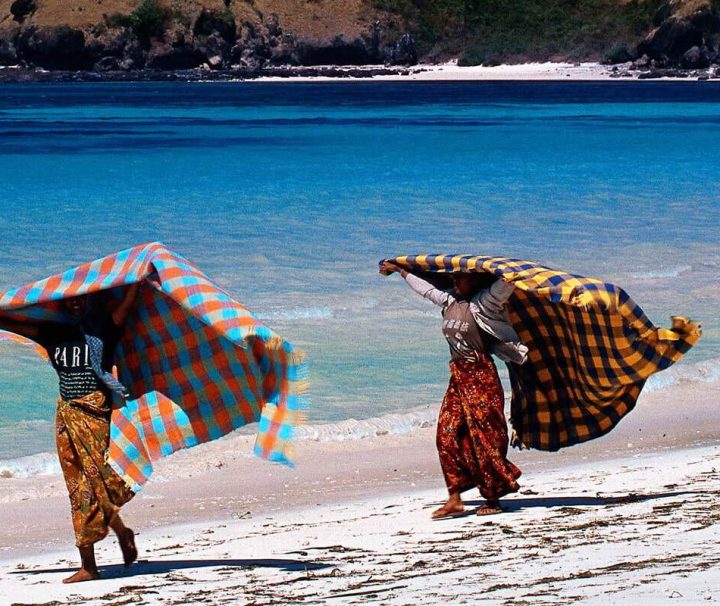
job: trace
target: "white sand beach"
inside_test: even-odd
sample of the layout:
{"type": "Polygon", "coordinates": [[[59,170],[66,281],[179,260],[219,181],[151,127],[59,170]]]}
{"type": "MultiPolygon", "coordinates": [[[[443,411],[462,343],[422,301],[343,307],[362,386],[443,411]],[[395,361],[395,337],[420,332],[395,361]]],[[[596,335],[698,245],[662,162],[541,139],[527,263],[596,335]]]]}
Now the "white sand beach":
{"type": "MultiPolygon", "coordinates": [[[[455,81],[586,81],[635,80],[641,72],[628,71],[628,64],[618,66],[606,65],[595,62],[570,63],[566,62],[554,62],[511,64],[503,64],[495,66],[458,66],[455,61],[442,64],[424,64],[408,67],[406,73],[388,74],[372,74],[379,66],[351,66],[347,67],[329,66],[318,66],[318,69],[332,69],[333,75],[264,76],[251,81],[262,82],[285,82],[318,81],[348,82],[362,80],[407,82],[408,81],[426,81],[430,82],[455,81]],[[348,73],[348,78],[339,77],[344,70],[348,73]],[[359,76],[358,72],[368,71],[368,76],[359,76]]],[[[679,74],[662,76],[662,80],[685,81],[695,81],[699,77],[679,74]]],[[[705,70],[705,76],[716,77],[719,72],[714,70],[705,70]]]]}
{"type": "Polygon", "coordinates": [[[508,64],[493,66],[458,66],[455,61],[441,64],[420,64],[407,68],[407,73],[372,75],[378,69],[378,65],[358,66],[317,66],[318,70],[326,69],[334,71],[334,75],[263,76],[252,81],[261,82],[335,81],[375,80],[380,81],[500,81],[523,80],[529,81],[538,80],[580,80],[584,81],[601,80],[610,80],[613,67],[593,62],[575,63],[547,62],[542,63],[508,64]],[[345,70],[350,77],[346,78],[338,77],[345,70]],[[367,77],[358,76],[358,72],[368,71],[367,77]]]}
{"type": "MultiPolygon", "coordinates": [[[[411,68],[410,73],[402,79],[411,80],[442,81],[451,80],[461,81],[478,80],[603,80],[610,79],[612,72],[611,66],[590,62],[577,63],[546,62],[542,63],[508,64],[493,66],[459,66],[455,63],[449,63],[437,65],[423,65],[411,68]]],[[[376,76],[379,81],[393,76],[376,76]]]]}
{"type": "Polygon", "coordinates": [[[524,470],[521,492],[504,500],[505,513],[483,519],[472,514],[479,501],[476,494],[467,493],[468,516],[432,522],[429,514],[445,496],[434,447],[434,428],[347,442],[299,442],[299,466],[294,470],[250,458],[250,437],[236,436],[176,454],[159,463],[154,481],[123,510],[126,522],[138,532],[139,562],[128,571],[120,566],[117,543],[109,538],[98,546],[101,581],[68,586],[59,582],[77,565],[66,497],[60,476],[1,479],[0,604],[221,604],[368,603],[387,604],[486,603],[490,604],[645,603],[699,604],[720,602],[720,552],[716,525],[720,520],[720,390],[715,383],[689,383],[642,395],[637,408],[611,435],[558,453],[513,452],[510,457],[524,470]]]}

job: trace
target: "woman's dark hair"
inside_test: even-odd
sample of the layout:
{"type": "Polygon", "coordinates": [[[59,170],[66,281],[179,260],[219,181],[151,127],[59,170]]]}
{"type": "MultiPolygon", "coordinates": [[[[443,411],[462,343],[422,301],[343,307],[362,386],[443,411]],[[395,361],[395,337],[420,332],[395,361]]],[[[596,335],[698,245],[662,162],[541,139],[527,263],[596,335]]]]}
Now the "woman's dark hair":
{"type": "MultiPolygon", "coordinates": [[[[412,272],[414,273],[434,286],[442,290],[449,290],[453,288],[452,273],[428,272],[412,272]]],[[[472,279],[473,287],[473,293],[477,293],[481,290],[489,288],[494,282],[498,280],[498,276],[484,271],[479,272],[463,272],[472,279]]]]}
{"type": "Polygon", "coordinates": [[[482,271],[484,272],[477,272],[467,273],[471,280],[473,285],[473,291],[476,293],[482,290],[489,288],[492,284],[498,280],[498,276],[482,271]]]}

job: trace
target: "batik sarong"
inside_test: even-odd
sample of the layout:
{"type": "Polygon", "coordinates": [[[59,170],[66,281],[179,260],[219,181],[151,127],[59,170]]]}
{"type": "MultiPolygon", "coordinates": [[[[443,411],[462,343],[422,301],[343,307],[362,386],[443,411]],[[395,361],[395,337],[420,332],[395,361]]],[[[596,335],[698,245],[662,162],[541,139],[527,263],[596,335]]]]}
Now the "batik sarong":
{"type": "Polygon", "coordinates": [[[450,362],[451,376],[448,388],[440,410],[437,429],[437,446],[441,465],[449,493],[461,492],[477,487],[485,499],[494,500],[519,489],[516,479],[521,475],[521,471],[506,458],[509,444],[508,430],[503,410],[504,404],[503,391],[496,368],[490,356],[486,354],[478,354],[478,361],[461,360],[450,362]]]}
{"type": "Polygon", "coordinates": [[[70,498],[72,520],[78,547],[89,546],[106,537],[110,524],[119,511],[120,507],[135,495],[106,461],[110,432],[110,404],[102,393],[98,391],[79,399],[67,401],[59,399],[56,414],[56,442],[59,459],[70,498]]]}

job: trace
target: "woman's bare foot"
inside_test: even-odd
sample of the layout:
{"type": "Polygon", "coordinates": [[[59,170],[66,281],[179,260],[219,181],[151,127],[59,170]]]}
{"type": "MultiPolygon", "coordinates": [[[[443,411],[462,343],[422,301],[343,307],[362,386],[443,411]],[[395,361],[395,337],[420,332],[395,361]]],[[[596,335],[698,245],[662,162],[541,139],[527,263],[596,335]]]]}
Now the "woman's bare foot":
{"type": "Polygon", "coordinates": [[[459,493],[451,493],[448,500],[445,505],[433,512],[432,517],[433,520],[456,516],[463,513],[465,510],[464,505],[460,497],[459,493]]]}
{"type": "Polygon", "coordinates": [[[63,580],[63,583],[67,584],[95,580],[101,578],[97,570],[92,571],[82,568],[69,577],[63,580]]]}
{"type": "Polygon", "coordinates": [[[137,561],[138,554],[134,539],[135,535],[132,529],[125,527],[121,533],[118,533],[118,539],[123,556],[124,563],[126,568],[129,568],[133,562],[137,561]]]}
{"type": "Polygon", "coordinates": [[[480,516],[487,515],[492,515],[500,513],[503,511],[498,500],[487,500],[485,504],[477,509],[476,515],[480,516]]]}
{"type": "Polygon", "coordinates": [[[75,573],[62,581],[66,584],[95,580],[100,578],[97,567],[94,550],[94,545],[78,546],[80,555],[81,565],[80,569],[75,573]]]}
{"type": "Polygon", "coordinates": [[[110,526],[116,534],[118,539],[123,556],[125,567],[129,568],[133,562],[137,560],[138,553],[135,543],[135,534],[132,529],[125,526],[118,512],[110,522],[110,526]]]}

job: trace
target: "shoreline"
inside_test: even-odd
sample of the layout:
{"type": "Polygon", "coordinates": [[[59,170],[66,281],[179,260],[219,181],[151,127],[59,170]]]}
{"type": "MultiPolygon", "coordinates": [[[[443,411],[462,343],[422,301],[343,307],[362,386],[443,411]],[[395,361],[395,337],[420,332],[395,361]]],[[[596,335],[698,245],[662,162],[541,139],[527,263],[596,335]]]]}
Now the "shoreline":
{"type": "MultiPolygon", "coordinates": [[[[439,401],[414,406],[408,409],[385,412],[376,416],[352,418],[310,420],[296,429],[295,437],[296,443],[336,443],[372,439],[384,436],[396,436],[409,434],[427,428],[434,428],[439,408],[439,401]]],[[[678,386],[682,386],[683,393],[676,397],[687,399],[683,394],[688,387],[694,390],[706,388],[712,391],[715,385],[720,385],[720,358],[709,358],[693,363],[675,367],[659,375],[653,376],[643,389],[640,402],[642,408],[657,406],[651,402],[660,402],[659,407],[663,406],[664,394],[670,390],[668,396],[677,392],[678,386]],[[644,404],[649,399],[650,404],[644,404]]],[[[47,431],[49,441],[44,451],[9,458],[0,456],[0,487],[2,480],[38,477],[49,477],[60,474],[50,421],[42,431],[47,431]]],[[[229,448],[252,449],[249,444],[233,441],[249,439],[256,434],[256,424],[250,424],[221,439],[218,443],[229,448]]],[[[504,385],[506,411],[510,406],[510,388],[506,381],[504,385]]],[[[202,444],[199,449],[194,447],[191,452],[200,452],[214,447],[202,444]]]]}
{"type": "Polygon", "coordinates": [[[544,62],[546,63],[508,64],[493,66],[458,66],[454,63],[438,64],[420,64],[408,67],[373,65],[341,66],[333,65],[224,70],[197,69],[169,71],[153,70],[96,72],[92,71],[55,71],[17,66],[0,67],[0,83],[109,82],[368,82],[553,82],[567,81],[575,82],[655,80],[676,81],[720,80],[720,65],[702,69],[658,68],[634,69],[631,64],[607,65],[595,63],[544,62]]]}

